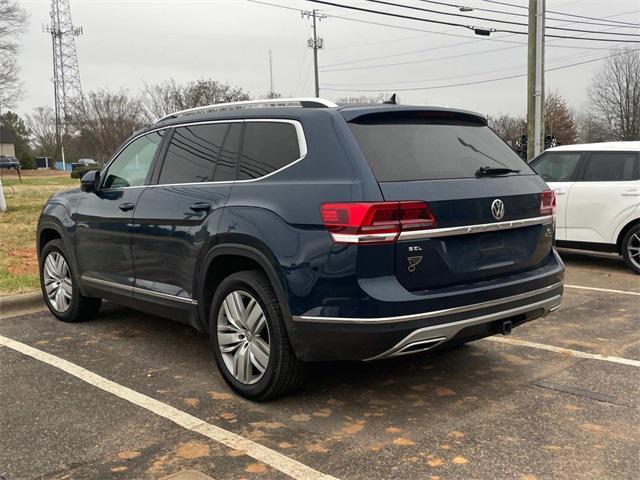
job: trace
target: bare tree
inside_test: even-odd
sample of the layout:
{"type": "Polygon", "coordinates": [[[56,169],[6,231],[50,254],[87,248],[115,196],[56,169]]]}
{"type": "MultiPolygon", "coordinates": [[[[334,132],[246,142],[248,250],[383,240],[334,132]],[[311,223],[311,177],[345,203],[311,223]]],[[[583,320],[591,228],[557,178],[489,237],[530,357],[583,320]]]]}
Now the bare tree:
{"type": "Polygon", "coordinates": [[[507,114],[500,114],[494,117],[490,116],[488,118],[489,125],[501,138],[511,146],[515,146],[515,143],[520,136],[526,133],[526,120],[522,117],[518,117],[507,114]]]}
{"type": "Polygon", "coordinates": [[[107,160],[124,140],[144,125],[143,116],[143,110],[139,100],[132,98],[124,90],[114,93],[104,90],[98,90],[85,95],[81,103],[74,108],[73,122],[76,132],[70,136],[78,155],[91,156],[101,163],[107,160]]]}
{"type": "Polygon", "coordinates": [[[25,30],[28,18],[26,12],[13,0],[0,0],[0,108],[14,107],[21,96],[22,92],[22,85],[19,78],[17,61],[16,57],[20,46],[18,41],[19,35],[25,30]]]}
{"type": "Polygon", "coordinates": [[[577,130],[574,119],[565,99],[555,91],[545,96],[545,133],[552,136],[562,145],[575,144],[577,137],[577,130]]]}
{"type": "Polygon", "coordinates": [[[627,48],[615,53],[609,58],[595,77],[589,90],[589,97],[593,110],[610,125],[611,130],[616,140],[640,140],[640,51],[627,48]]]}
{"type": "Polygon", "coordinates": [[[49,107],[37,107],[33,114],[27,116],[27,125],[32,134],[34,151],[37,155],[42,155],[54,158],[57,147],[57,142],[55,124],[55,117],[53,109],[49,107]]]}
{"type": "Polygon", "coordinates": [[[141,101],[143,108],[144,117],[150,122],[176,111],[195,107],[221,103],[248,100],[250,96],[240,88],[221,83],[212,79],[202,79],[181,84],[172,79],[155,85],[145,85],[141,101]]]}
{"type": "Polygon", "coordinates": [[[597,116],[590,110],[586,110],[578,113],[575,116],[575,120],[577,131],[577,141],[580,143],[594,143],[610,141],[615,139],[610,127],[608,123],[601,118],[597,116]]]}
{"type": "Polygon", "coordinates": [[[366,95],[355,97],[345,97],[338,99],[336,103],[341,104],[372,104],[382,103],[390,98],[391,96],[390,94],[380,93],[376,96],[372,95],[366,95]]]}

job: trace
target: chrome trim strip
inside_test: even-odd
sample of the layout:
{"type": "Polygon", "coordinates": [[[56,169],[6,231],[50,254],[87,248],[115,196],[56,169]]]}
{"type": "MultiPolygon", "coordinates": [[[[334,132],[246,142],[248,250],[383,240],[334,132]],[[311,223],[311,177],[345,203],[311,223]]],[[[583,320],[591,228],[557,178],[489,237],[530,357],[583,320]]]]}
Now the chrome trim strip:
{"type": "Polygon", "coordinates": [[[430,318],[449,315],[486,308],[528,298],[551,291],[562,286],[564,282],[559,282],[552,285],[536,290],[485,302],[439,310],[407,315],[388,317],[362,318],[332,317],[306,316],[293,316],[293,321],[307,322],[353,324],[376,324],[395,323],[407,321],[427,319],[430,318]]]}
{"type": "Polygon", "coordinates": [[[281,168],[263,176],[253,179],[226,181],[218,181],[187,183],[163,184],[147,184],[139,186],[123,187],[115,189],[103,189],[104,191],[129,189],[134,188],[149,188],[173,186],[221,185],[224,184],[245,183],[256,182],[280,172],[303,160],[307,156],[308,150],[306,138],[302,124],[297,120],[265,118],[257,118],[253,119],[236,119],[193,122],[174,124],[151,129],[132,138],[118,150],[106,164],[100,172],[101,179],[106,171],[125,148],[134,141],[148,134],[167,129],[196,125],[227,123],[254,123],[258,122],[277,123],[287,123],[293,125],[297,133],[300,154],[299,158],[281,168]]]}
{"type": "Polygon", "coordinates": [[[379,242],[386,241],[390,241],[394,240],[397,236],[396,232],[392,233],[385,233],[363,234],[349,234],[331,233],[331,236],[334,242],[339,243],[359,244],[364,243],[379,242]]]}
{"type": "Polygon", "coordinates": [[[553,221],[553,215],[543,216],[509,221],[453,227],[401,232],[398,239],[399,241],[408,240],[415,240],[438,237],[462,235],[520,228],[534,225],[552,223],[553,221]]]}
{"type": "Polygon", "coordinates": [[[156,297],[174,301],[193,305],[197,305],[198,301],[194,299],[154,291],[142,288],[120,284],[121,283],[112,282],[83,275],[82,274],[81,279],[86,282],[94,283],[103,286],[117,288],[128,292],[129,293],[137,293],[156,297]]]}
{"type": "MultiPolygon", "coordinates": [[[[559,306],[562,296],[557,295],[547,299],[511,309],[503,311],[459,321],[426,327],[416,330],[408,335],[394,346],[379,355],[365,359],[364,361],[370,361],[395,356],[402,353],[402,350],[411,344],[423,342],[427,340],[441,340],[429,348],[432,348],[443,342],[452,338],[461,330],[470,326],[486,323],[514,316],[534,309],[543,308],[545,311],[545,315],[559,306]]],[[[406,352],[404,354],[414,353],[412,352],[406,352]]]]}
{"type": "Polygon", "coordinates": [[[234,110],[242,109],[246,107],[255,107],[262,105],[269,107],[301,107],[304,102],[319,104],[329,108],[338,107],[338,105],[330,101],[319,98],[312,98],[304,97],[302,98],[289,98],[261,99],[214,104],[186,109],[174,112],[158,119],[155,123],[174,117],[187,114],[192,114],[200,112],[234,110]]]}

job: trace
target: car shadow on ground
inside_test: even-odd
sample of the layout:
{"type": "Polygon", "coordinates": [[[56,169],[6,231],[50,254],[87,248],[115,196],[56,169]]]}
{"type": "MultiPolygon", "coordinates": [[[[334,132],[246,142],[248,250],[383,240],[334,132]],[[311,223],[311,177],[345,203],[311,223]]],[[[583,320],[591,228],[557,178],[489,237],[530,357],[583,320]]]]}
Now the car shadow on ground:
{"type": "Polygon", "coordinates": [[[590,251],[583,251],[567,249],[558,249],[558,251],[561,257],[564,262],[576,267],[581,267],[591,269],[604,269],[612,272],[620,273],[624,273],[631,276],[636,276],[627,265],[619,254],[590,251]]]}
{"type": "MultiPolygon", "coordinates": [[[[440,402],[453,401],[476,403],[501,393],[506,394],[529,379],[544,376],[545,367],[536,364],[541,354],[528,352],[513,352],[511,348],[475,342],[470,344],[373,362],[314,362],[305,364],[306,376],[305,382],[296,392],[267,403],[296,408],[301,404],[322,406],[352,404],[354,408],[370,407],[372,416],[392,405],[394,409],[424,406],[428,397],[429,408],[436,408],[440,402]]],[[[118,337],[131,339],[142,356],[149,352],[160,352],[167,361],[163,366],[172,370],[172,366],[211,377],[211,388],[226,388],[215,365],[207,336],[188,326],[106,303],[100,317],[89,323],[100,330],[107,328],[118,337]]]]}

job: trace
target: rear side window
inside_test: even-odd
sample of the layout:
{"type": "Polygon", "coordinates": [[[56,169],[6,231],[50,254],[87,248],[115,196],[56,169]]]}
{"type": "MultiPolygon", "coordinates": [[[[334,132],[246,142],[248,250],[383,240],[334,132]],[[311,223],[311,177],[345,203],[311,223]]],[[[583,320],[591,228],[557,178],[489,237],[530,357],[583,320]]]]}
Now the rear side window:
{"type": "Polygon", "coordinates": [[[246,122],[245,127],[243,146],[239,162],[238,179],[242,180],[258,178],[267,175],[288,165],[301,158],[296,128],[291,123],[275,122],[246,122]]]}
{"type": "Polygon", "coordinates": [[[639,178],[638,165],[638,155],[633,152],[626,153],[618,152],[613,153],[607,152],[599,152],[590,154],[585,167],[582,180],[585,181],[625,181],[634,180],[639,178]]]}
{"type": "Polygon", "coordinates": [[[515,152],[485,125],[469,121],[441,120],[413,115],[406,118],[401,117],[385,118],[375,117],[369,121],[366,117],[350,122],[351,129],[378,181],[402,181],[436,179],[465,178],[474,177],[476,172],[480,167],[505,168],[520,170],[520,174],[534,174],[527,164],[519,158],[515,152]]]}
{"type": "Polygon", "coordinates": [[[179,127],[174,130],[164,161],[158,183],[165,184],[197,183],[204,182],[233,180],[235,176],[235,162],[237,155],[241,124],[232,124],[218,123],[179,127]]]}
{"type": "Polygon", "coordinates": [[[532,165],[534,169],[546,182],[559,182],[572,180],[573,176],[582,154],[581,152],[550,152],[545,154],[532,165]]]}

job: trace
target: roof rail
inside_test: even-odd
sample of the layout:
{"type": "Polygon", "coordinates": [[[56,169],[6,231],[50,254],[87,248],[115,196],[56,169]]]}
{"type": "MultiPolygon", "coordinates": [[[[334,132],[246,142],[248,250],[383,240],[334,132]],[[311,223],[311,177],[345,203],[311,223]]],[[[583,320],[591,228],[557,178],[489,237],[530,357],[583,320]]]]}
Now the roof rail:
{"type": "Polygon", "coordinates": [[[263,99],[215,104],[187,109],[175,112],[160,118],[155,122],[157,123],[167,119],[199,113],[253,108],[268,107],[292,107],[315,108],[326,108],[337,107],[338,105],[330,101],[318,98],[276,98],[274,99],[263,99]]]}

